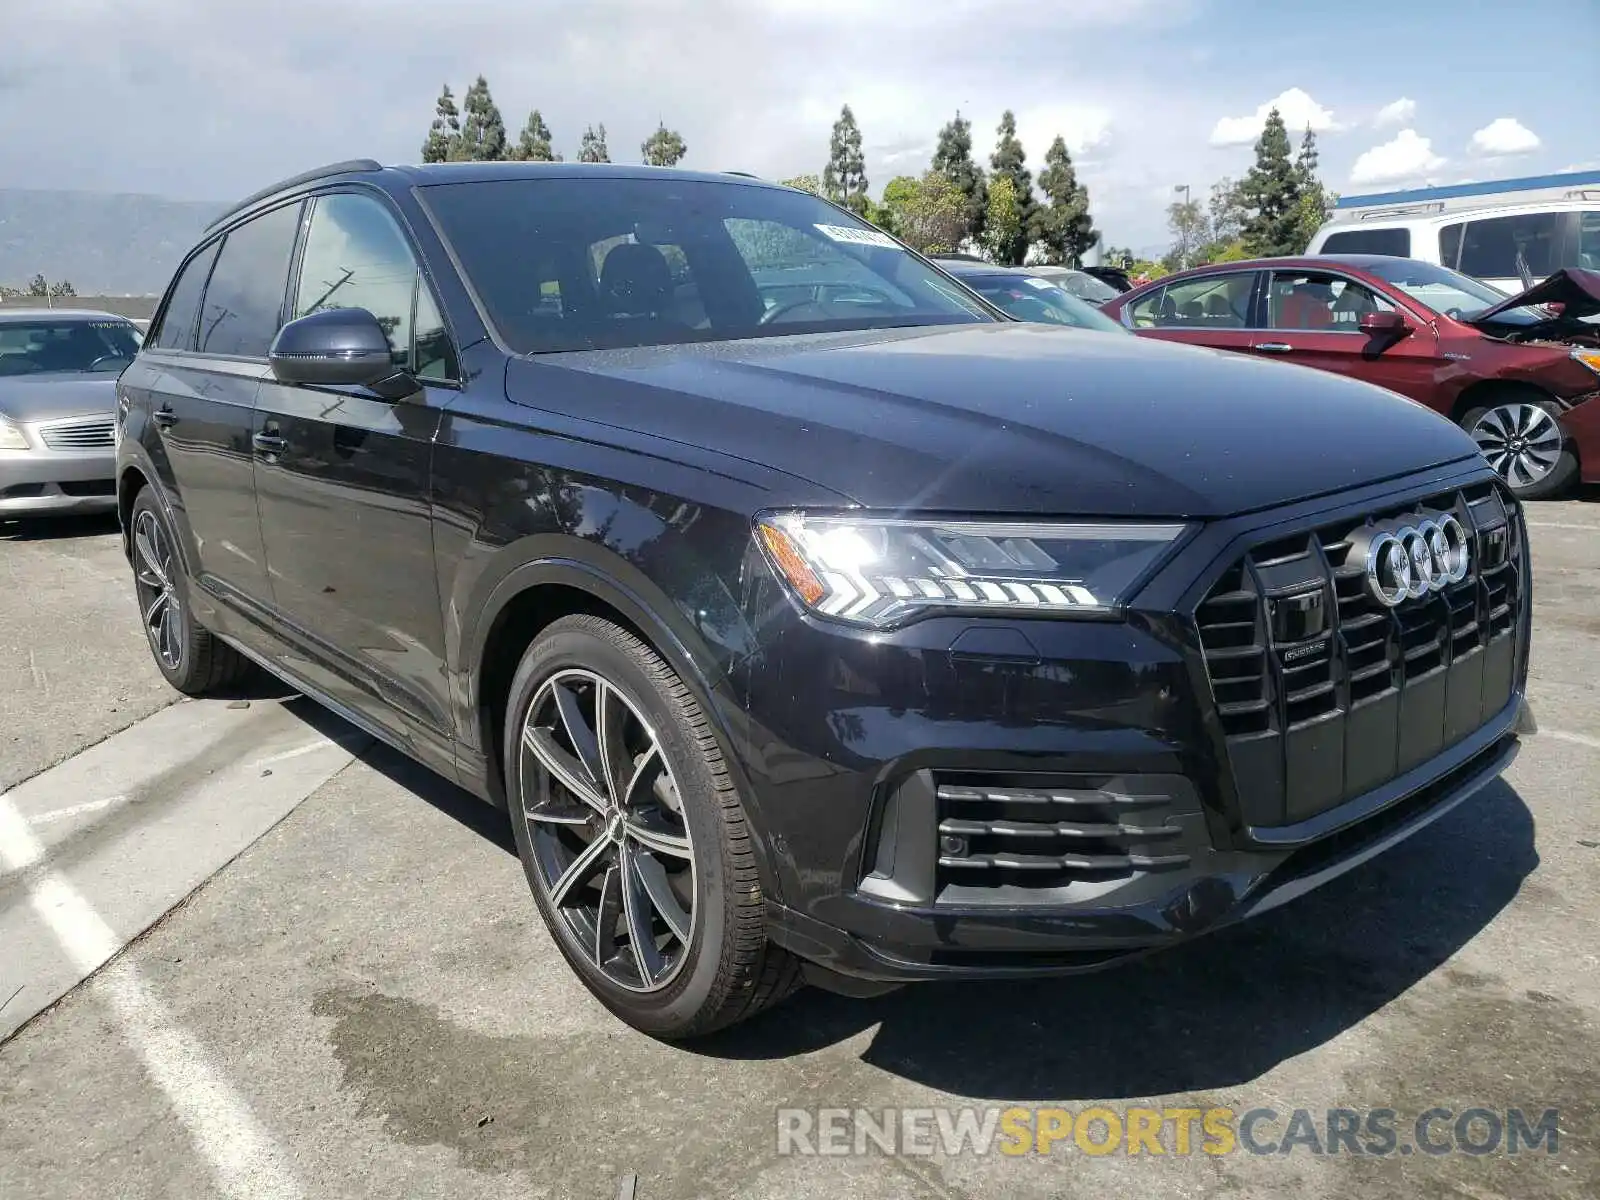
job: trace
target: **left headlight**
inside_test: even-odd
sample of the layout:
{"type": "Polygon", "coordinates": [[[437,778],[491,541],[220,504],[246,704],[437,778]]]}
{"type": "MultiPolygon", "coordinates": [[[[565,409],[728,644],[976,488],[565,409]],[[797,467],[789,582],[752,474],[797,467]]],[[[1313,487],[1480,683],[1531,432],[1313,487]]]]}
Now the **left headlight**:
{"type": "Polygon", "coordinates": [[[1600,376],[1600,350],[1576,347],[1571,350],[1571,357],[1584,365],[1600,376]]]}
{"type": "Polygon", "coordinates": [[[759,514],[756,523],[757,538],[775,570],[805,607],[822,616],[867,627],[886,628],[934,610],[1058,616],[1106,615],[1128,600],[1187,529],[1182,523],[1046,522],[853,516],[788,511],[759,514]]]}
{"type": "Polygon", "coordinates": [[[20,428],[0,414],[0,450],[26,450],[30,449],[28,441],[20,428]]]}

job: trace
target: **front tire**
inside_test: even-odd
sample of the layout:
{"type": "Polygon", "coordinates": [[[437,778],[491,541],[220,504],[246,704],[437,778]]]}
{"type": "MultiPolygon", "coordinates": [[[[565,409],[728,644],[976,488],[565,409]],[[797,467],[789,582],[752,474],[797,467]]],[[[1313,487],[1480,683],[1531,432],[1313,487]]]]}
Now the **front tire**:
{"type": "Polygon", "coordinates": [[[1489,462],[1520,499],[1536,500],[1555,497],[1566,491],[1575,480],[1580,467],[1559,421],[1561,408],[1544,393],[1529,387],[1504,387],[1488,398],[1489,403],[1473,408],[1462,417],[1460,425],[1472,436],[1489,462]]]}
{"type": "Polygon", "coordinates": [[[200,697],[235,687],[252,677],[254,665],[195,621],[189,601],[186,577],[176,550],[175,534],[148,486],[136,496],[129,517],[131,559],[135,574],[135,587],[142,624],[157,667],[170,685],[186,695],[200,697]]]}
{"type": "Polygon", "coordinates": [[[629,1025],[659,1038],[700,1036],[750,1017],[798,987],[799,963],[766,939],[763,897],[746,815],[705,714],[676,673],[643,641],[615,624],[589,614],[554,621],[528,648],[510,687],[503,751],[508,804],[520,857],[539,908],[557,945],[580,979],[601,1002],[629,1025]]]}

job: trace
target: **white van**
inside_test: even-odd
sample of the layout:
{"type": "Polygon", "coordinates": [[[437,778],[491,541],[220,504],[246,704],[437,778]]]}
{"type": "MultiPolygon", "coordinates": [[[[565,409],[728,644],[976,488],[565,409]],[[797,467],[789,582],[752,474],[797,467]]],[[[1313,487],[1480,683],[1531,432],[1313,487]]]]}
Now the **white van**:
{"type": "Polygon", "coordinates": [[[1600,171],[1342,198],[1331,217],[1312,238],[1306,254],[1362,253],[1407,257],[1459,270],[1511,295],[1567,266],[1600,270],[1600,171]]]}

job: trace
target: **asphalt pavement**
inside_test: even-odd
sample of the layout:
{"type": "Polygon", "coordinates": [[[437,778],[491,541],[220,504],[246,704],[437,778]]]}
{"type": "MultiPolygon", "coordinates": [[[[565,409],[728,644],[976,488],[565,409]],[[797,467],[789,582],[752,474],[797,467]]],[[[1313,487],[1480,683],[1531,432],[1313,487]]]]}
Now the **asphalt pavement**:
{"type": "Polygon", "coordinates": [[[1127,969],[1060,982],[918,987],[868,1002],[804,991],[767,1016],[692,1048],[665,1046],[622,1027],[577,984],[537,919],[503,817],[282,689],[178,705],[149,662],[112,523],[0,527],[0,882],[0,1197],[435,1197],[848,1198],[1247,1196],[1499,1198],[1594,1197],[1600,1190],[1600,495],[1529,506],[1535,565],[1534,735],[1507,777],[1400,847],[1280,911],[1127,969]],[[929,1153],[913,1139],[828,1142],[829,1109],[879,1120],[985,1121],[1008,1107],[1040,1129],[1103,1108],[1085,1142],[1070,1132],[1048,1153],[929,1153]],[[1134,1110],[1207,1113],[1258,1114],[1252,1147],[1161,1142],[1132,1154],[1134,1110]],[[1355,1152],[1328,1135],[1331,1109],[1398,1114],[1393,1152],[1355,1152]],[[1506,1153],[1512,1108],[1532,1121],[1555,1110],[1544,1144],[1506,1153]],[[1416,1117],[1443,1108],[1434,1145],[1415,1145],[1416,1117]],[[1477,1108],[1476,1132],[1452,1139],[1453,1117],[1477,1108]],[[1112,1122],[1131,1135],[1105,1154],[1112,1122]]]}

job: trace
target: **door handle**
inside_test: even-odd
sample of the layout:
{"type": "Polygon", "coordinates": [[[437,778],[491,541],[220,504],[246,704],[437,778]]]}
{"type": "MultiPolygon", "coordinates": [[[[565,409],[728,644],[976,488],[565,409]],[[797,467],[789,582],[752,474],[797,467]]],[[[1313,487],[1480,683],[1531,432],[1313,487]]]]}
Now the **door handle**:
{"type": "Polygon", "coordinates": [[[169,407],[163,407],[152,412],[152,419],[159,429],[168,429],[178,422],[178,415],[169,407]]]}
{"type": "Polygon", "coordinates": [[[1253,347],[1257,352],[1279,354],[1291,352],[1293,348],[1291,344],[1283,342],[1266,342],[1257,344],[1253,347]]]}
{"type": "Polygon", "coordinates": [[[264,433],[255,433],[252,438],[252,445],[256,452],[266,456],[274,456],[283,453],[287,446],[287,440],[280,436],[264,433]]]}

